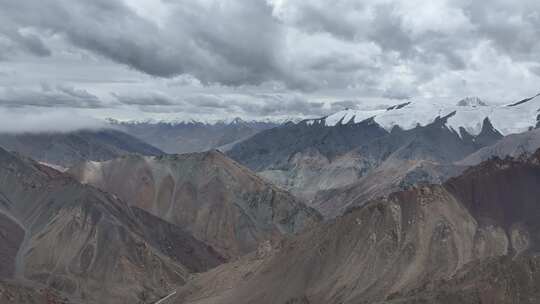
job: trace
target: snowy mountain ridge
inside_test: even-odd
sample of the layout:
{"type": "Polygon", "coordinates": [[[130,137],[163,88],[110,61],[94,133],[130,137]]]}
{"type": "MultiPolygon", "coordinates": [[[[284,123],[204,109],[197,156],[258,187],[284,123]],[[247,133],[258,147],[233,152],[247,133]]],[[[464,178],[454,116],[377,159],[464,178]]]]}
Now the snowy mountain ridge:
{"type": "Polygon", "coordinates": [[[297,123],[303,119],[294,117],[257,119],[244,119],[240,117],[233,117],[235,118],[230,118],[218,120],[209,120],[187,119],[174,119],[170,120],[158,119],[132,120],[122,120],[111,118],[106,118],[105,121],[110,124],[115,125],[158,125],[158,124],[174,126],[181,125],[202,125],[209,126],[230,125],[253,124],[274,124],[278,125],[290,122],[297,123]]]}
{"type": "Polygon", "coordinates": [[[424,126],[433,122],[438,118],[447,117],[446,126],[461,134],[460,128],[464,128],[470,135],[477,135],[481,132],[484,120],[489,119],[495,129],[504,135],[523,132],[535,127],[539,124],[540,114],[540,94],[508,105],[491,105],[484,102],[479,97],[468,97],[454,104],[441,104],[435,100],[425,99],[416,99],[381,110],[358,110],[346,109],[325,117],[317,119],[310,119],[300,122],[308,125],[321,124],[328,126],[333,126],[351,123],[359,123],[370,119],[389,131],[396,126],[406,130],[411,129],[419,125],[424,126]]]}

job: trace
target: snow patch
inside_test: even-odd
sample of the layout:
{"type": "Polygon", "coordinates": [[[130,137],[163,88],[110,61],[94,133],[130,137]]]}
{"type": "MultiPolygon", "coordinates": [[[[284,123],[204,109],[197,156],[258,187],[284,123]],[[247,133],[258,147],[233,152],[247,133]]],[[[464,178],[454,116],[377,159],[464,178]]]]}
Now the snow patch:
{"type": "MultiPolygon", "coordinates": [[[[481,132],[484,120],[488,117],[494,128],[504,135],[523,132],[535,127],[537,123],[537,112],[540,107],[540,94],[523,102],[514,104],[510,106],[487,104],[477,97],[470,97],[463,99],[456,103],[432,99],[418,99],[381,110],[343,110],[321,119],[327,126],[334,126],[340,124],[359,123],[371,118],[377,123],[388,131],[397,126],[406,130],[432,123],[439,117],[444,117],[454,113],[447,119],[446,126],[460,134],[459,129],[463,128],[472,135],[477,135],[481,132]]],[[[306,120],[306,125],[312,125],[320,119],[306,120]]]]}

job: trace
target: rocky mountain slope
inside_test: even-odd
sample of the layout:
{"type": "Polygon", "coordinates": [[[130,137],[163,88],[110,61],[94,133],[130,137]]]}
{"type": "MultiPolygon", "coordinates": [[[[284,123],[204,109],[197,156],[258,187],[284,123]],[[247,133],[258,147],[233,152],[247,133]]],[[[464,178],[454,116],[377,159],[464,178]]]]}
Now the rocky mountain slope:
{"type": "Polygon", "coordinates": [[[533,130],[521,133],[506,136],[492,145],[483,148],[468,156],[464,159],[458,162],[458,164],[471,166],[478,164],[495,156],[500,158],[504,158],[508,156],[515,157],[523,155],[530,155],[540,148],[540,129],[533,129],[533,130]]]}
{"type": "Polygon", "coordinates": [[[514,258],[507,256],[490,258],[476,263],[469,263],[450,280],[437,281],[403,295],[397,294],[390,300],[382,302],[388,304],[418,304],[422,303],[445,304],[458,303],[462,304],[485,303],[512,304],[516,303],[525,304],[540,303],[540,270],[540,256],[514,258]]]}
{"type": "Polygon", "coordinates": [[[169,123],[167,122],[124,122],[110,121],[114,126],[168,153],[184,153],[201,152],[222,147],[227,148],[235,143],[248,138],[261,131],[279,126],[279,123],[267,122],[247,121],[237,118],[230,122],[220,122],[212,124],[194,121],[190,122],[169,123]]]}
{"type": "Polygon", "coordinates": [[[297,232],[319,220],[318,213],[304,205],[287,192],[275,187],[254,174],[249,170],[233,161],[220,152],[214,150],[209,152],[157,157],[127,156],[104,162],[87,162],[70,169],[70,173],[82,182],[93,185],[103,190],[114,194],[131,205],[141,208],[167,221],[185,229],[201,240],[211,245],[226,257],[235,257],[255,250],[260,242],[289,233],[297,232]]]}
{"type": "Polygon", "coordinates": [[[310,205],[319,211],[327,218],[333,218],[342,214],[348,209],[362,205],[371,200],[380,197],[386,196],[393,192],[405,189],[418,184],[435,183],[439,184],[443,182],[448,178],[458,175],[468,167],[451,164],[441,164],[433,161],[425,160],[408,160],[390,159],[385,161],[380,165],[359,178],[350,180],[348,185],[320,191],[317,192],[315,197],[310,201],[310,205]]]}
{"type": "Polygon", "coordinates": [[[40,299],[49,296],[40,291],[47,287],[56,290],[76,302],[89,303],[145,303],[156,300],[169,293],[171,289],[185,282],[192,273],[204,271],[223,262],[224,258],[207,245],[192,237],[189,233],[142,210],[130,207],[116,198],[94,188],[80,184],[70,176],[40,164],[32,160],[20,157],[0,149],[0,236],[3,245],[0,251],[0,276],[4,283],[0,284],[0,299],[26,299],[16,303],[39,303],[40,299]]]}
{"type": "MultiPolygon", "coordinates": [[[[370,181],[375,179],[367,176],[377,175],[379,180],[383,179],[383,184],[391,186],[376,194],[385,194],[397,190],[396,186],[418,182],[431,182],[446,179],[447,173],[460,171],[446,167],[483,147],[490,145],[502,138],[502,134],[495,129],[487,117],[482,121],[479,133],[473,135],[462,129],[458,132],[447,124],[455,113],[442,117],[438,116],[430,123],[408,129],[404,129],[396,125],[389,131],[380,125],[372,118],[355,123],[351,121],[328,126],[325,120],[305,121],[262,132],[245,141],[238,144],[228,153],[232,158],[258,171],[261,175],[310,202],[316,207],[321,203],[312,201],[325,192],[364,183],[362,179],[370,181]],[[400,171],[401,180],[396,180],[395,170],[400,171]]],[[[334,207],[339,210],[345,203],[334,207]]],[[[405,108],[387,110],[389,111],[401,110],[405,108]]]]}
{"type": "Polygon", "coordinates": [[[65,295],[49,287],[37,285],[33,283],[0,279],[0,303],[34,304],[81,304],[81,302],[77,302],[70,299],[65,295]]]}
{"type": "MultiPolygon", "coordinates": [[[[540,132],[538,128],[522,133],[508,135],[496,141],[492,144],[484,147],[458,161],[424,160],[425,159],[410,160],[406,157],[401,159],[392,155],[372,170],[358,178],[350,177],[349,184],[342,183],[346,186],[330,188],[319,187],[326,190],[316,192],[310,204],[328,217],[333,217],[340,214],[355,203],[364,202],[377,197],[387,195],[392,192],[405,188],[419,182],[440,183],[453,176],[459,175],[466,168],[480,163],[494,157],[504,158],[509,157],[517,157],[530,155],[540,148],[540,132]]],[[[262,172],[262,176],[266,176],[267,172],[262,172]]],[[[463,156],[458,153],[454,155],[463,156]]],[[[323,175],[318,175],[324,179],[323,175]]],[[[328,179],[335,181],[337,179],[328,179]]],[[[444,145],[440,147],[448,147],[444,145]]],[[[345,176],[342,172],[341,176],[345,176]]]]}
{"type": "Polygon", "coordinates": [[[471,169],[441,185],[425,185],[394,193],[387,198],[374,200],[362,207],[350,209],[344,215],[294,237],[260,247],[258,251],[237,261],[222,265],[198,276],[180,289],[170,303],[237,303],[304,303],[442,303],[536,303],[540,299],[538,257],[540,241],[540,151],[528,159],[505,160],[493,159],[471,169]]]}
{"type": "Polygon", "coordinates": [[[162,151],[128,134],[116,130],[89,131],[80,131],[68,133],[15,134],[0,134],[0,147],[10,151],[14,151],[36,160],[66,168],[83,161],[90,160],[106,160],[123,155],[131,153],[136,153],[144,155],[162,155],[162,151]]]}

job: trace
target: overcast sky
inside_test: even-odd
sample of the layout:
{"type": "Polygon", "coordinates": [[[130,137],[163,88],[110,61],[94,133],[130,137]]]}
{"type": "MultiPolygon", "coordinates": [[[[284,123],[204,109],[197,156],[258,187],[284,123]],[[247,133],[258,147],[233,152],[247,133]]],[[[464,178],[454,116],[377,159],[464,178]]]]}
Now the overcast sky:
{"type": "Polygon", "coordinates": [[[15,124],[32,128],[49,120],[55,125],[85,126],[96,122],[90,118],[145,119],[218,119],[238,116],[249,119],[318,116],[346,107],[373,107],[399,103],[403,98],[426,97],[456,100],[466,96],[478,96],[491,103],[505,103],[540,93],[540,0],[429,0],[368,0],[46,0],[0,0],[0,129],[15,124]]]}

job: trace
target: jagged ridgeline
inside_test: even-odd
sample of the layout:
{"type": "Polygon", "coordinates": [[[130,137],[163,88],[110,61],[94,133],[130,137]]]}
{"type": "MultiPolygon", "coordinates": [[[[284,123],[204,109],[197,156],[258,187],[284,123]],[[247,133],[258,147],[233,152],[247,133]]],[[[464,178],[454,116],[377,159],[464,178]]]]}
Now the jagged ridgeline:
{"type": "Polygon", "coordinates": [[[158,218],[143,210],[129,206],[112,195],[79,183],[70,176],[28,159],[0,150],[0,237],[2,244],[0,251],[0,303],[144,303],[161,298],[177,286],[186,282],[192,273],[207,270],[225,261],[224,257],[208,245],[198,240],[182,229],[158,218]]]}
{"type": "Polygon", "coordinates": [[[255,250],[260,242],[286,234],[298,232],[319,220],[318,213],[305,205],[290,194],[264,180],[218,151],[214,150],[207,152],[156,157],[128,156],[105,162],[87,162],[73,168],[69,172],[82,182],[93,185],[105,191],[115,194],[130,205],[139,207],[167,221],[185,229],[201,240],[208,243],[225,256],[236,257],[255,250]]]}
{"type": "Polygon", "coordinates": [[[493,159],[470,169],[441,185],[425,185],[394,193],[386,198],[370,201],[364,206],[350,209],[342,216],[322,224],[294,238],[284,240],[232,263],[226,264],[201,275],[178,290],[176,297],[171,303],[212,303],[295,303],[326,304],[351,303],[538,303],[540,299],[540,260],[538,255],[540,247],[540,151],[529,158],[510,160],[493,159]]]}
{"type": "MultiPolygon", "coordinates": [[[[237,144],[227,153],[230,157],[256,171],[265,178],[290,191],[330,218],[339,215],[361,197],[365,201],[423,182],[439,183],[462,172],[467,166],[475,164],[487,158],[480,155],[470,156],[475,152],[483,153],[488,157],[500,149],[490,147],[496,144],[506,135],[533,130],[537,126],[540,107],[540,97],[536,96],[506,105],[491,105],[477,98],[466,98],[452,105],[434,100],[416,99],[380,110],[344,110],[322,118],[305,120],[298,123],[289,123],[279,127],[263,131],[244,141],[237,144]]],[[[539,147],[532,140],[526,150],[530,153],[539,147]]],[[[515,139],[516,145],[520,146],[525,140],[515,139]]]]}

